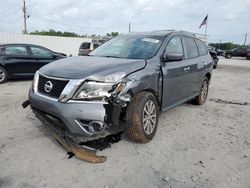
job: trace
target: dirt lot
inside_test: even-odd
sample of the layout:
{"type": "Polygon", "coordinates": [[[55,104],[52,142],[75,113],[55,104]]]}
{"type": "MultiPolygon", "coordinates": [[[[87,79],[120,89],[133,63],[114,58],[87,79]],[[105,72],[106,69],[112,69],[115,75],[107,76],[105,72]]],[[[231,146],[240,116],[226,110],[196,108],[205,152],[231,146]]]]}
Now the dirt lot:
{"type": "Polygon", "coordinates": [[[250,101],[250,61],[238,59],[228,60],[221,58],[218,67],[213,73],[212,81],[207,102],[202,106],[194,106],[188,103],[182,105],[162,114],[160,118],[158,131],[155,138],[150,143],[143,145],[130,143],[124,134],[122,141],[99,153],[108,157],[107,161],[102,164],[92,164],[80,161],[75,158],[68,160],[66,152],[60,145],[51,138],[43,126],[33,115],[29,108],[24,110],[21,107],[21,103],[26,100],[31,81],[12,81],[0,86],[0,187],[16,188],[28,187],[91,187],[108,188],[121,187],[125,188],[134,187],[183,187],[239,188],[250,188],[250,105],[230,104],[214,100],[218,99],[242,103],[250,101]]]}

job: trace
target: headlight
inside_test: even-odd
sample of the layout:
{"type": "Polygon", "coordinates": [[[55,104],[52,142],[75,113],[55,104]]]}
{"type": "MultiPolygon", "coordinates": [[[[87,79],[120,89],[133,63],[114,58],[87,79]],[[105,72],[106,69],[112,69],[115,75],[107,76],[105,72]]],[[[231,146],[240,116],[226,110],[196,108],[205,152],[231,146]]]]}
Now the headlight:
{"type": "Polygon", "coordinates": [[[121,83],[117,84],[113,83],[108,83],[98,82],[88,81],[90,82],[85,82],[76,93],[73,98],[73,99],[78,100],[101,100],[105,98],[110,96],[112,93],[122,91],[120,90],[124,87],[121,87],[121,83]]]}

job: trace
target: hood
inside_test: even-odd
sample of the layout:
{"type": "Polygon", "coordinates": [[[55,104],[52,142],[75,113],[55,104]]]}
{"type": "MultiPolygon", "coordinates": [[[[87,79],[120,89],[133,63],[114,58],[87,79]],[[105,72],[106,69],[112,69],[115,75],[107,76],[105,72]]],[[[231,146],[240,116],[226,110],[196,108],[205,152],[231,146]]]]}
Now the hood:
{"type": "Polygon", "coordinates": [[[74,56],[76,57],[71,57],[58,60],[48,64],[40,69],[39,72],[48,76],[65,78],[74,79],[86,79],[100,81],[105,81],[116,82],[120,79],[126,75],[136,71],[145,67],[146,65],[146,60],[136,59],[110,58],[103,57],[83,56],[74,56]]]}

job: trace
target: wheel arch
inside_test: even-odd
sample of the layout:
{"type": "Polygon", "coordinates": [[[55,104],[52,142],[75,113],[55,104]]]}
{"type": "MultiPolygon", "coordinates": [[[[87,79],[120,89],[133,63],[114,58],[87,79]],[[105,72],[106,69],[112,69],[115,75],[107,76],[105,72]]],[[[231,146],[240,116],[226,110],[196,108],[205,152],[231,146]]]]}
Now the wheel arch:
{"type": "Polygon", "coordinates": [[[211,72],[210,74],[209,72],[205,74],[205,78],[206,76],[207,78],[210,83],[211,76],[211,72]]]}

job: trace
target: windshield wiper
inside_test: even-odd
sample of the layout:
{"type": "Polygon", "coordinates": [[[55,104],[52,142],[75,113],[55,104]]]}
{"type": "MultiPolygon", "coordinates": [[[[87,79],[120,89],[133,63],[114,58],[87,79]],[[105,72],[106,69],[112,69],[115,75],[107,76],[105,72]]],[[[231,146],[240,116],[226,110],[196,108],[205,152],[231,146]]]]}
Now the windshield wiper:
{"type": "Polygon", "coordinates": [[[114,58],[119,58],[121,57],[107,55],[108,56],[103,56],[101,57],[114,58]]]}

